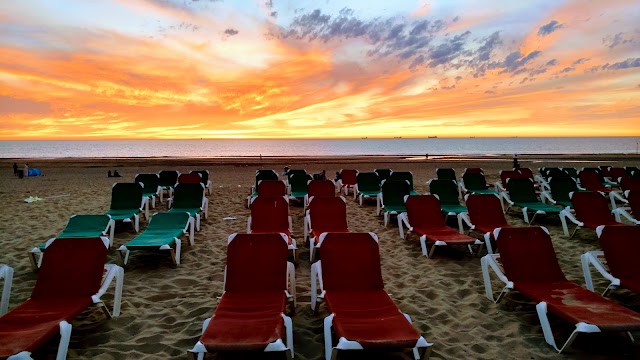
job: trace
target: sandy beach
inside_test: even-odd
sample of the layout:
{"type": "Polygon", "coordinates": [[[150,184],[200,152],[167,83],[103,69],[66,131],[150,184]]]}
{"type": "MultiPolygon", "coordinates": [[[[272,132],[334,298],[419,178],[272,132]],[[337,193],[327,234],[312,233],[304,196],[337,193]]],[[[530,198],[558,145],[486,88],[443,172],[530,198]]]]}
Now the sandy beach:
{"type": "MultiPolygon", "coordinates": [[[[280,173],[285,165],[315,173],[325,170],[330,178],[343,167],[366,171],[382,168],[413,172],[415,189],[422,194],[428,190],[426,182],[435,177],[436,167],[454,167],[459,178],[465,167],[483,167],[489,182],[497,181],[499,170],[511,169],[511,157],[383,157],[369,156],[321,158],[236,158],[182,159],[161,158],[141,159],[19,159],[17,164],[40,168],[45,176],[19,179],[11,174],[12,160],[0,160],[0,204],[0,262],[12,266],[15,272],[9,309],[13,308],[29,297],[37,276],[30,268],[27,251],[59,233],[73,214],[101,214],[108,211],[112,184],[116,181],[131,182],[137,173],[155,173],[164,169],[185,171],[207,169],[214,184],[209,197],[209,218],[202,222],[202,230],[196,233],[194,247],[183,239],[182,264],[174,268],[167,253],[161,252],[133,252],[126,268],[121,317],[109,321],[97,307],[86,311],[74,321],[68,359],[155,359],[184,358],[200,336],[202,321],[213,314],[222,289],[227,237],[234,232],[245,232],[249,213],[245,203],[257,169],[273,169],[280,173]],[[107,170],[116,170],[123,176],[119,179],[107,178],[107,170]],[[46,199],[29,204],[22,201],[30,195],[46,199]]],[[[433,346],[432,359],[640,359],[640,340],[633,344],[622,334],[580,335],[566,355],[559,355],[545,343],[533,302],[514,292],[496,305],[485,297],[479,257],[471,256],[462,249],[438,249],[433,259],[422,256],[417,238],[400,239],[395,221],[385,228],[382,216],[376,216],[373,201],[361,206],[349,195],[347,209],[349,226],[352,231],[375,232],[379,238],[383,274],[386,288],[402,311],[411,315],[415,326],[433,346]]],[[[298,241],[300,255],[296,266],[297,308],[293,318],[295,359],[324,359],[322,325],[327,312],[324,306],[316,317],[310,311],[310,267],[308,246],[303,239],[303,206],[292,201],[293,235],[298,241]]],[[[570,280],[585,286],[579,259],[582,253],[599,248],[595,232],[583,229],[571,240],[563,235],[558,216],[535,219],[550,230],[562,269],[570,280]]],[[[638,155],[520,155],[521,166],[536,169],[542,166],[638,166],[640,162],[638,155]]],[[[376,353],[341,353],[340,359],[411,359],[410,352],[376,353]]],[[[608,294],[609,299],[640,312],[640,295],[621,289],[608,294]]],[[[116,227],[114,242],[116,248],[135,237],[136,233],[129,224],[116,227]]],[[[564,341],[574,328],[570,323],[551,317],[557,341],[564,341]]],[[[39,359],[54,359],[58,342],[57,336],[34,355],[39,359]]],[[[520,209],[512,209],[506,216],[512,225],[524,225],[520,209]]],[[[269,358],[263,354],[223,355],[217,359],[269,358]]],[[[594,275],[596,290],[601,292],[607,285],[600,276],[594,275]]],[[[116,252],[112,247],[108,262],[119,264],[116,252]]],[[[104,299],[111,308],[113,288],[104,299]]],[[[166,211],[166,205],[158,202],[155,211],[166,211]]],[[[147,221],[141,220],[141,231],[147,221]]]]}

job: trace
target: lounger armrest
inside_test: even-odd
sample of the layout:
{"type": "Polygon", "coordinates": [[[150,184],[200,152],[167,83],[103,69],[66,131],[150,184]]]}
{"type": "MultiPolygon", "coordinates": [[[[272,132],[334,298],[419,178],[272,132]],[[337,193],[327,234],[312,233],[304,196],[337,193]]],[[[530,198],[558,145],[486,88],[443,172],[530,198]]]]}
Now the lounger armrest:
{"type": "Polygon", "coordinates": [[[603,251],[590,251],[581,255],[581,260],[583,273],[585,280],[586,286],[590,291],[594,291],[594,288],[591,276],[591,270],[589,265],[593,266],[602,276],[611,282],[611,283],[605,292],[608,290],[611,285],[616,286],[620,286],[620,280],[616,278],[606,269],[604,265],[599,259],[605,256],[603,251]]]}
{"type": "Polygon", "coordinates": [[[507,192],[508,191],[502,190],[504,191],[500,191],[500,195],[509,205],[510,206],[514,205],[514,203],[510,198],[507,192]]]}
{"type": "Polygon", "coordinates": [[[543,203],[547,203],[551,204],[556,205],[557,202],[552,198],[550,193],[547,191],[542,191],[540,195],[541,199],[543,203]]]}
{"type": "Polygon", "coordinates": [[[640,221],[636,220],[626,209],[622,208],[618,208],[614,210],[613,211],[616,216],[618,222],[621,222],[620,215],[629,221],[636,225],[640,224],[640,221]]]}
{"type": "Polygon", "coordinates": [[[292,311],[295,311],[296,301],[296,288],[295,269],[295,265],[291,262],[287,262],[287,292],[292,299],[294,308],[292,311]]]}
{"type": "Polygon", "coordinates": [[[0,278],[4,280],[0,301],[0,317],[7,312],[11,289],[14,270],[10,267],[6,265],[0,265],[0,278]]]}
{"type": "Polygon", "coordinates": [[[468,212],[463,212],[459,214],[458,213],[458,217],[471,229],[469,230],[475,230],[475,225],[473,224],[472,223],[469,217],[468,212]]]}
{"type": "Polygon", "coordinates": [[[459,191],[463,193],[467,193],[468,191],[468,190],[465,186],[463,180],[460,180],[459,184],[458,182],[459,191]]]}
{"type": "Polygon", "coordinates": [[[404,228],[406,225],[406,227],[409,232],[412,231],[412,227],[410,225],[408,221],[408,217],[406,212],[401,212],[403,213],[398,214],[397,218],[400,237],[403,239],[405,238],[404,228]]]}
{"type": "Polygon", "coordinates": [[[317,303],[319,299],[323,298],[324,294],[322,276],[321,259],[311,265],[311,308],[314,313],[317,311],[317,303]]]}
{"type": "Polygon", "coordinates": [[[507,291],[513,288],[513,284],[506,276],[503,272],[497,260],[499,259],[500,254],[488,254],[481,259],[481,264],[483,275],[484,282],[485,286],[485,293],[486,297],[496,303],[500,300],[501,296],[507,291]],[[496,275],[505,285],[505,286],[497,298],[494,299],[493,294],[490,275],[489,272],[489,268],[494,271],[496,275]]]}
{"type": "Polygon", "coordinates": [[[506,188],[504,188],[500,182],[496,182],[494,185],[494,187],[495,191],[500,192],[506,192],[506,188]]]}
{"type": "Polygon", "coordinates": [[[103,281],[98,293],[92,296],[93,303],[102,303],[101,297],[107,290],[109,286],[114,279],[116,280],[115,289],[113,311],[113,317],[117,317],[120,315],[120,311],[122,292],[123,283],[124,277],[124,269],[118,265],[112,264],[106,264],[105,267],[106,273],[103,279],[103,281]]]}
{"type": "Polygon", "coordinates": [[[566,208],[560,212],[565,215],[563,216],[567,218],[576,225],[581,226],[581,227],[584,226],[584,223],[578,220],[569,208],[566,208]]]}
{"type": "Polygon", "coordinates": [[[251,229],[252,217],[250,214],[247,221],[247,231],[245,231],[249,234],[251,233],[251,229]]]}
{"type": "Polygon", "coordinates": [[[304,234],[304,239],[305,241],[310,237],[311,229],[312,228],[310,215],[311,214],[307,213],[304,218],[304,228],[303,226],[304,234]]]}
{"type": "Polygon", "coordinates": [[[169,209],[172,208],[173,198],[174,197],[168,197],[167,200],[167,205],[169,209]]]}

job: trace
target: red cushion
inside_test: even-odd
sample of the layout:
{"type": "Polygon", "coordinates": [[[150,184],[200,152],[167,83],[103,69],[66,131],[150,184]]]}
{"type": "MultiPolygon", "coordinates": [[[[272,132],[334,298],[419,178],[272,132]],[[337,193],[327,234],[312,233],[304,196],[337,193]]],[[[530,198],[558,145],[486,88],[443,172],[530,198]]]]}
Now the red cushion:
{"type": "Polygon", "coordinates": [[[631,331],[640,330],[640,314],[626,308],[597,294],[568,281],[560,281],[541,284],[543,283],[514,282],[514,288],[536,302],[545,301],[548,305],[548,310],[560,317],[572,323],[583,322],[597,326],[603,331],[631,331]]]}
{"type": "Polygon", "coordinates": [[[410,225],[414,228],[439,228],[443,226],[446,226],[438,198],[434,195],[416,195],[407,197],[405,203],[408,218],[410,225]]]}
{"type": "Polygon", "coordinates": [[[263,180],[258,183],[257,192],[258,196],[275,197],[281,197],[286,195],[287,191],[286,185],[283,181],[277,180],[263,180]]]}
{"type": "Polygon", "coordinates": [[[85,309],[92,304],[90,297],[72,299],[68,298],[60,301],[30,299],[15,308],[0,318],[0,357],[6,357],[24,351],[33,351],[41,346],[52,337],[59,333],[59,323],[64,320],[70,322],[85,309]]]}
{"type": "Polygon", "coordinates": [[[288,249],[287,245],[279,234],[237,234],[227,247],[227,268],[225,290],[231,292],[284,291],[286,287],[286,280],[288,249]]]}
{"type": "Polygon", "coordinates": [[[587,192],[574,192],[572,195],[571,200],[576,216],[579,221],[583,222],[585,227],[594,229],[600,225],[607,225],[616,224],[615,218],[611,213],[607,199],[604,196],[597,192],[585,191],[587,192]]]}
{"type": "Polygon", "coordinates": [[[638,254],[640,254],[640,226],[630,225],[623,225],[619,226],[605,226],[599,239],[599,242],[603,250],[609,268],[613,276],[622,280],[632,286],[640,284],[640,272],[638,268],[638,254]]]}
{"type": "Polygon", "coordinates": [[[635,216],[640,217],[640,190],[630,190],[626,197],[629,203],[629,205],[631,209],[632,214],[635,216]]]}
{"type": "Polygon", "coordinates": [[[348,340],[359,342],[364,348],[389,347],[414,347],[421,335],[408,321],[399,310],[393,301],[384,290],[357,292],[343,291],[326,292],[325,299],[328,308],[335,316],[333,320],[333,326],[337,336],[346,338],[348,340]]]}
{"type": "Polygon", "coordinates": [[[314,233],[331,232],[343,232],[348,231],[346,207],[346,204],[341,197],[316,197],[309,204],[309,214],[311,221],[312,230],[314,233]]]}
{"type": "Polygon", "coordinates": [[[260,233],[268,233],[289,232],[289,205],[283,197],[268,197],[258,196],[252,203],[250,208],[251,212],[251,232],[260,233]]]}
{"type": "Polygon", "coordinates": [[[281,315],[286,305],[286,296],[284,291],[274,292],[234,293],[227,291],[223,295],[209,325],[200,339],[209,352],[232,350],[262,350],[270,343],[278,339],[284,339],[284,322],[281,315]]]}
{"type": "Polygon", "coordinates": [[[383,289],[384,285],[382,280],[378,244],[369,233],[328,233],[321,244],[323,284],[326,291],[342,291],[346,290],[353,291],[367,291],[383,289]]]}
{"type": "Polygon", "coordinates": [[[336,192],[335,185],[331,180],[313,180],[308,183],[308,197],[331,197],[335,196],[336,192]]]}
{"type": "Polygon", "coordinates": [[[471,244],[475,243],[476,239],[460,233],[452,228],[445,226],[438,228],[419,228],[413,227],[413,232],[421,236],[424,235],[429,242],[443,241],[449,244],[471,244]]]}
{"type": "Polygon", "coordinates": [[[509,226],[505,218],[503,210],[499,198],[492,194],[471,194],[467,197],[466,204],[469,216],[476,229],[483,232],[493,232],[493,229],[509,226]]]}
{"type": "Polygon", "coordinates": [[[349,169],[345,169],[340,172],[341,177],[341,181],[343,186],[350,185],[355,185],[357,182],[357,170],[349,169]]]}
{"type": "Polygon", "coordinates": [[[600,175],[596,171],[588,170],[584,170],[579,173],[580,185],[584,188],[590,191],[609,192],[612,190],[604,187],[602,183],[600,175]]]}

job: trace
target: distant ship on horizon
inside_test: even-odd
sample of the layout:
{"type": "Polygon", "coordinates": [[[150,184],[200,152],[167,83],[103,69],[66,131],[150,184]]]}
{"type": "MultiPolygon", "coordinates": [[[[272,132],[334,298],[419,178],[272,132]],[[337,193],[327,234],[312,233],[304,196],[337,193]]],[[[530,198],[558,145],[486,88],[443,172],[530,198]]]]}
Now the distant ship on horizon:
{"type": "Polygon", "coordinates": [[[428,136],[429,139],[438,138],[438,136],[428,136]]]}

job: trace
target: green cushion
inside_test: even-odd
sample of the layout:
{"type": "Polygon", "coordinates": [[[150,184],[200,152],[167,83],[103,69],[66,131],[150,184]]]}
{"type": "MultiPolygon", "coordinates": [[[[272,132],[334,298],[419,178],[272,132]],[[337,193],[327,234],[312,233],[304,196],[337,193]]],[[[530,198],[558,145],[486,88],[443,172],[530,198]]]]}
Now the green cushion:
{"type": "Polygon", "coordinates": [[[110,209],[106,214],[111,216],[113,220],[117,221],[134,218],[134,216],[140,212],[140,209],[136,208],[134,209],[110,209]]]}
{"type": "Polygon", "coordinates": [[[469,193],[476,194],[491,194],[498,195],[498,192],[495,191],[490,189],[477,189],[473,190],[471,189],[467,189],[469,193]]]}
{"type": "Polygon", "coordinates": [[[385,205],[384,210],[384,211],[388,213],[395,212],[400,213],[405,212],[407,211],[405,206],[403,205],[385,205]]]}
{"type": "Polygon", "coordinates": [[[307,191],[292,191],[291,193],[291,197],[293,198],[300,199],[304,198],[308,193],[307,191]]]}
{"type": "Polygon", "coordinates": [[[198,214],[202,212],[202,209],[200,208],[172,208],[167,212],[172,213],[185,212],[194,217],[198,214]]]}
{"type": "Polygon", "coordinates": [[[457,214],[468,211],[466,207],[461,205],[449,204],[441,204],[441,208],[443,212],[449,213],[453,213],[457,214]]]}
{"type": "Polygon", "coordinates": [[[544,211],[544,212],[549,214],[560,213],[563,209],[561,208],[546,204],[539,202],[515,202],[514,204],[517,206],[523,208],[527,206],[528,210],[535,211],[544,211]]]}
{"type": "Polygon", "coordinates": [[[380,194],[380,190],[376,190],[378,191],[358,191],[364,196],[373,197],[377,197],[378,194],[380,194]]]}

